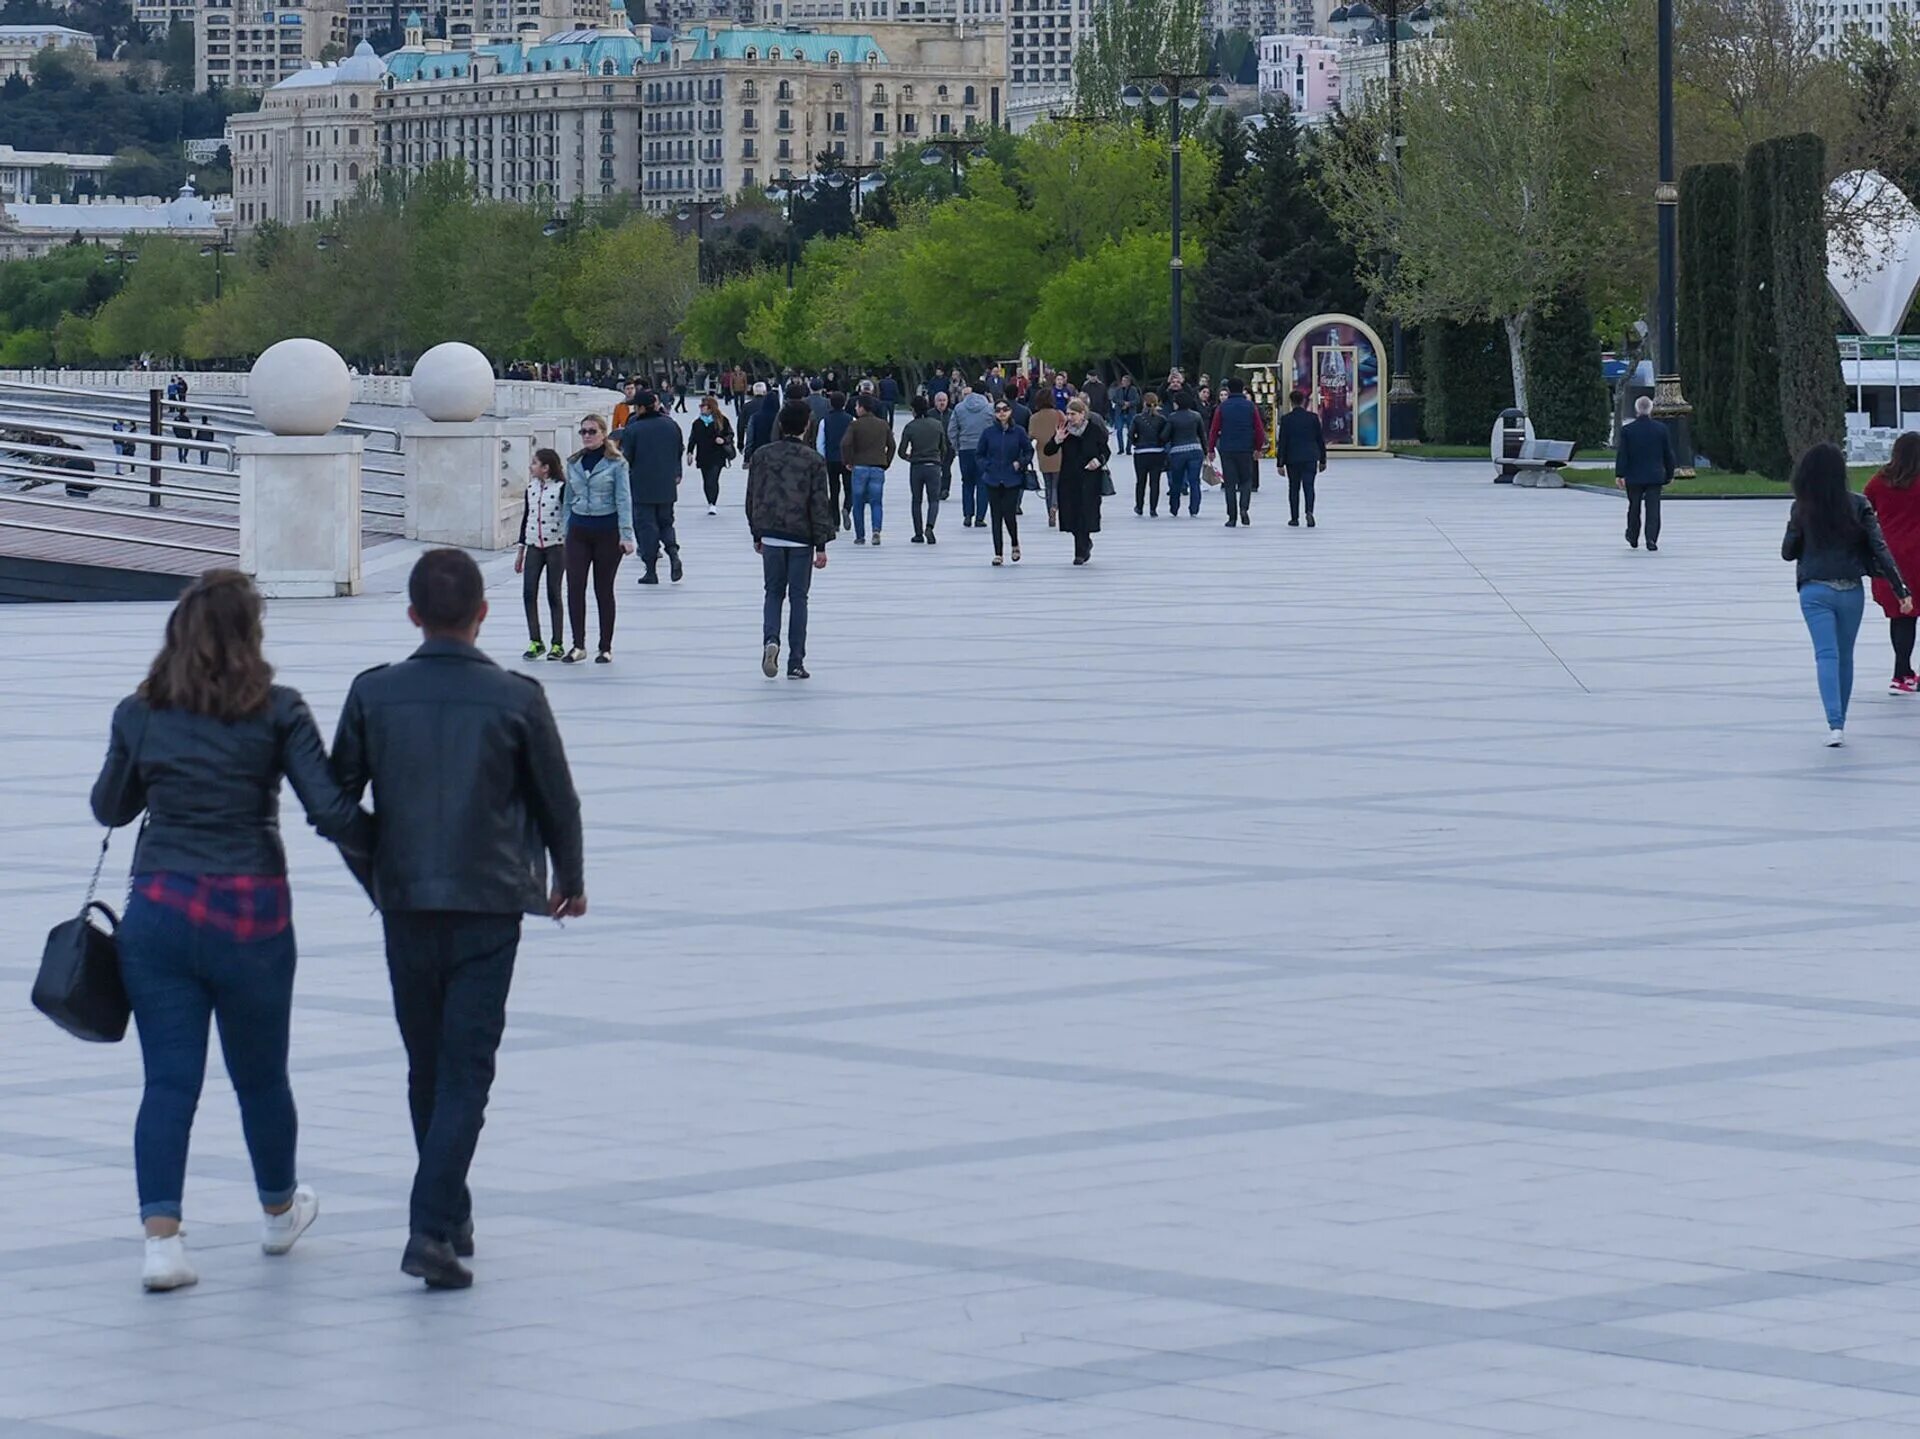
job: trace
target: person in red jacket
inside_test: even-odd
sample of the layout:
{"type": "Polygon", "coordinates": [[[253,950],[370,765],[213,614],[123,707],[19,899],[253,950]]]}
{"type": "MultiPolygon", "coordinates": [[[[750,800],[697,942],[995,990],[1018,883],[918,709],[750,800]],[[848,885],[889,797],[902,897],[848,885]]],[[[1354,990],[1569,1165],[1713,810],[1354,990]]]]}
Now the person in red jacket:
{"type": "MultiPolygon", "coordinates": [[[[1876,513],[1888,546],[1902,574],[1920,573],[1920,483],[1920,433],[1908,432],[1899,436],[1893,447],[1889,463],[1869,481],[1863,492],[1876,513]]],[[[1888,617],[1895,662],[1890,694],[1911,696],[1920,688],[1913,665],[1917,617],[1902,613],[1899,599],[1890,583],[1877,577],[1872,581],[1873,597],[1888,617]]]]}

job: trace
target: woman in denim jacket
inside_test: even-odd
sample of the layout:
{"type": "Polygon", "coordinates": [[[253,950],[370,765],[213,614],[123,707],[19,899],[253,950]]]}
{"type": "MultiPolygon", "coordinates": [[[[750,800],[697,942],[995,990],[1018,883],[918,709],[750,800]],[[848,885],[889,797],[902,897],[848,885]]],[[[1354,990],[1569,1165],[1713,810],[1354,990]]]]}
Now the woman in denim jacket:
{"type": "Polygon", "coordinates": [[[573,645],[562,661],[571,665],[585,660],[585,596],[591,570],[599,627],[597,663],[611,664],[615,616],[615,580],[622,557],[636,552],[628,468],[602,416],[590,413],[582,420],[579,431],[582,447],[567,463],[564,509],[568,606],[573,645]]]}

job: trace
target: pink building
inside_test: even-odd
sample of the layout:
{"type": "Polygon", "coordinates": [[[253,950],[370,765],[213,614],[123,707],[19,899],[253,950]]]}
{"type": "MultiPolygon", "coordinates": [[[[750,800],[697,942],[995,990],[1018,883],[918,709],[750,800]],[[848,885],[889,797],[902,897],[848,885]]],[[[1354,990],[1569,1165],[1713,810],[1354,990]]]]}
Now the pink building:
{"type": "Polygon", "coordinates": [[[1323,118],[1340,109],[1341,93],[1340,55],[1334,44],[1322,36],[1288,34],[1263,36],[1259,42],[1259,90],[1263,100],[1276,96],[1284,99],[1296,117],[1310,121],[1323,118]]]}

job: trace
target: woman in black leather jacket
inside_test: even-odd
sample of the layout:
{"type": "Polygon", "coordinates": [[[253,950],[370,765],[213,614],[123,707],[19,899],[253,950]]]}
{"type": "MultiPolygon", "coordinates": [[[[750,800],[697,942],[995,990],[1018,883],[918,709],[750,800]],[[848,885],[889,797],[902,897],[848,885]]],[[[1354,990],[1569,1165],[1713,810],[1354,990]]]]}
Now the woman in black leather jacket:
{"type": "Polygon", "coordinates": [[[295,1176],[297,1120],[287,1072],[289,1022],[295,958],[285,860],[277,819],[281,778],[290,780],[314,827],[363,865],[370,846],[370,820],[333,780],[315,720],[297,691],[276,685],[262,653],[261,599],[246,575],[212,570],[186,589],[169,619],[164,643],[145,681],[114,712],[108,754],[91,794],[92,810],[101,823],[115,828],[147,813],[133,859],[131,894],[119,932],[122,969],[141,1043],[146,1085],[134,1135],[140,1210],[147,1236],[143,1285],[152,1291],[196,1283],[180,1232],[188,1142],[205,1070],[210,1018],[216,1018],[263,1209],[263,1251],[284,1255],[317,1215],[317,1199],[295,1176]]]}
{"type": "Polygon", "coordinates": [[[1853,679],[1853,653],[1864,607],[1863,576],[1877,576],[1892,587],[1904,615],[1914,612],[1914,600],[1886,544],[1874,510],[1864,497],[1850,491],[1845,457],[1837,447],[1829,443],[1812,446],[1799,460],[1792,478],[1793,503],[1782,544],[1782,559],[1795,562],[1799,603],[1813,643],[1819,688],[1828,725],[1827,746],[1842,746],[1853,679]]]}

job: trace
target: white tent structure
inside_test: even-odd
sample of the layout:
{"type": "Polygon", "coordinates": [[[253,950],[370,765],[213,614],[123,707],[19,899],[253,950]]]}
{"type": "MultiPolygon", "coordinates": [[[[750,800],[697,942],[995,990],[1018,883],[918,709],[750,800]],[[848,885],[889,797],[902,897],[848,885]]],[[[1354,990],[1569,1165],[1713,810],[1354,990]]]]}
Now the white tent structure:
{"type": "Polygon", "coordinates": [[[1841,339],[1842,370],[1856,402],[1848,417],[1849,449],[1863,459],[1878,458],[1900,429],[1920,428],[1920,414],[1909,414],[1904,407],[1907,387],[1920,379],[1920,336],[1903,342],[1898,337],[1920,288],[1920,210],[1895,184],[1877,171],[1861,170],[1840,175],[1828,188],[1833,207],[1852,212],[1858,219],[1848,234],[1829,237],[1827,279],[1858,333],[1841,339]],[[1872,417],[1877,410],[1894,423],[1874,427],[1872,417]]]}

